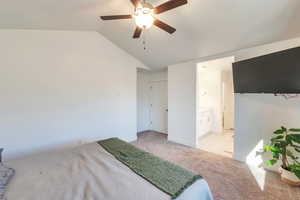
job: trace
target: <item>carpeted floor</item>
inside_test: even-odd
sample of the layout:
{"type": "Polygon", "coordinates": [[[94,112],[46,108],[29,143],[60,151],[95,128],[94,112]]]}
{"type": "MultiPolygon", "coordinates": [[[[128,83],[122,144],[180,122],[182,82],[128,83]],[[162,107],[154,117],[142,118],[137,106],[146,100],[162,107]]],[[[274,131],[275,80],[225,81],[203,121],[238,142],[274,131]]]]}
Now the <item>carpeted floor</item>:
{"type": "Polygon", "coordinates": [[[152,153],[156,155],[202,175],[207,181],[212,191],[215,200],[300,200],[300,187],[291,187],[280,181],[278,174],[271,172],[267,172],[265,179],[265,183],[262,191],[251,173],[247,165],[226,157],[200,150],[187,147],[167,141],[166,135],[153,132],[145,132],[138,135],[138,140],[133,144],[140,148],[152,153]]]}

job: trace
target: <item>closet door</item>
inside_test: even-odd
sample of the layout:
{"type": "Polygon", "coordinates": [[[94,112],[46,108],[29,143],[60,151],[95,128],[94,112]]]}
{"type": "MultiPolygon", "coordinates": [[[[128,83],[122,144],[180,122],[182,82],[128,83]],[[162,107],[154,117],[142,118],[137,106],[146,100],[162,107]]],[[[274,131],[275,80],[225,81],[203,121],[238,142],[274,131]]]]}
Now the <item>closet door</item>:
{"type": "Polygon", "coordinates": [[[167,88],[167,81],[159,81],[155,82],[152,82],[150,85],[150,126],[152,130],[164,133],[167,133],[167,125],[168,121],[167,116],[168,118],[168,109],[167,88]]]}

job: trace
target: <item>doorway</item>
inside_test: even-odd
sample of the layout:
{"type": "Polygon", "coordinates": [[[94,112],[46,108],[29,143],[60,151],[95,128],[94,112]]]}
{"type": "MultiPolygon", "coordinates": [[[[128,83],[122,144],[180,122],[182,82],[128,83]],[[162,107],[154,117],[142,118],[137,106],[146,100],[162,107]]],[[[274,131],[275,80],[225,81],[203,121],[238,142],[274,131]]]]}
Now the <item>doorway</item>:
{"type": "Polygon", "coordinates": [[[234,149],[234,94],[233,87],[232,64],[234,61],[233,57],[219,59],[200,63],[198,63],[197,69],[197,145],[200,149],[228,157],[232,158],[234,149]]]}
{"type": "Polygon", "coordinates": [[[161,71],[153,72],[147,70],[143,70],[139,69],[137,72],[137,133],[145,132],[154,131],[161,133],[167,134],[168,130],[168,73],[166,69],[161,71]]]}
{"type": "Polygon", "coordinates": [[[168,125],[168,109],[167,88],[167,81],[161,80],[163,81],[154,81],[150,82],[150,88],[149,86],[150,92],[149,91],[150,97],[150,129],[156,131],[156,132],[165,133],[167,134],[168,130],[167,123],[168,125]]]}

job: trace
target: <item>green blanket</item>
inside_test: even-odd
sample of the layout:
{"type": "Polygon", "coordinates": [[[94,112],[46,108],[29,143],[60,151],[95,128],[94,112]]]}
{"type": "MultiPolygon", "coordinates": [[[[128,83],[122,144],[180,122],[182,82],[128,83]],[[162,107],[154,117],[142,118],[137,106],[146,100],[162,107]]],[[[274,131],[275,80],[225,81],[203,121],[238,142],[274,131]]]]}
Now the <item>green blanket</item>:
{"type": "Polygon", "coordinates": [[[178,197],[186,188],[202,177],[169,162],[161,159],[155,156],[150,153],[143,151],[128,143],[116,138],[110,138],[112,139],[103,140],[98,142],[103,148],[111,154],[118,160],[124,164],[137,174],[142,177],[162,191],[170,195],[174,199],[178,197]]]}

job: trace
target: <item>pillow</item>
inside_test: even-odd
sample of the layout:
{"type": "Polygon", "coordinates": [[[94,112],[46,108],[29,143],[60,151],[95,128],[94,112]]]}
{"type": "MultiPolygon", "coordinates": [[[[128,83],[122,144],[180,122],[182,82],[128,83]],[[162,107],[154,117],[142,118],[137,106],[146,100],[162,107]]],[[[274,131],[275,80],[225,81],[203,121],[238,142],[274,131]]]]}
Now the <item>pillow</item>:
{"type": "Polygon", "coordinates": [[[4,200],[5,199],[4,195],[6,186],[7,186],[10,180],[13,176],[15,171],[14,170],[14,169],[4,166],[1,159],[2,157],[2,153],[3,149],[0,149],[0,200],[4,200]]]}

